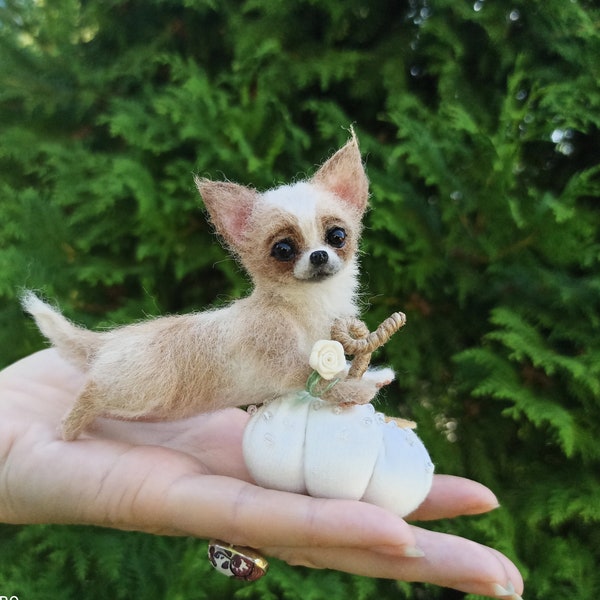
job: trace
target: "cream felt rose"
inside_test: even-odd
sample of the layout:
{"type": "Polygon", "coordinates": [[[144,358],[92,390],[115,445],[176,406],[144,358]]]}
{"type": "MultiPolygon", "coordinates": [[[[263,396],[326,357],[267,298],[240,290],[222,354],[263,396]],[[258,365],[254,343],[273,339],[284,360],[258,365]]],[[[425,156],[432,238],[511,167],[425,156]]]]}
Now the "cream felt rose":
{"type": "Polygon", "coordinates": [[[346,361],[343,347],[341,343],[333,340],[319,340],[314,345],[309,358],[309,364],[324,380],[331,380],[346,367],[346,361]]]}

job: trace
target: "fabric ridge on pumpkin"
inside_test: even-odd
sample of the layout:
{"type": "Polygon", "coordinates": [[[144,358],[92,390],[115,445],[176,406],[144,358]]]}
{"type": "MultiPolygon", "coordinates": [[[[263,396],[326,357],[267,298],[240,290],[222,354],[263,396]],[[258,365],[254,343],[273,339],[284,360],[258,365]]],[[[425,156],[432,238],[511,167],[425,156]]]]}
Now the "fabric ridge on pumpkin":
{"type": "Polygon", "coordinates": [[[278,398],[259,408],[252,416],[247,426],[243,441],[243,452],[248,469],[258,485],[272,489],[308,494],[315,497],[361,500],[380,506],[404,517],[417,508],[426,497],[431,487],[434,468],[428,453],[422,442],[412,430],[399,427],[393,422],[387,422],[383,414],[377,413],[371,404],[340,407],[314,397],[304,391],[278,398]]]}

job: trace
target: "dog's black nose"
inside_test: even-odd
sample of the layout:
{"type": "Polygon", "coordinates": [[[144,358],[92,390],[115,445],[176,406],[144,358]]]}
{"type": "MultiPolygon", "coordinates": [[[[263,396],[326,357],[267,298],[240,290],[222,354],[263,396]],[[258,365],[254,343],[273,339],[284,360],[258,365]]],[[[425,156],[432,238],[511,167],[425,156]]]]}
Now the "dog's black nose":
{"type": "Polygon", "coordinates": [[[312,265],[317,266],[325,265],[328,261],[328,253],[323,250],[319,250],[311,253],[310,257],[310,261],[312,265]]]}

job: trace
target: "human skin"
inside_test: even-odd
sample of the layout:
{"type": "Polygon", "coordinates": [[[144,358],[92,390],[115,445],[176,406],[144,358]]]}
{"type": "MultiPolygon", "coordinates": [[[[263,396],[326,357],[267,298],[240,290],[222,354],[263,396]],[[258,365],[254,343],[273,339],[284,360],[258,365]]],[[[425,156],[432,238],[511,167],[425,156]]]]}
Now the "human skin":
{"type": "Polygon", "coordinates": [[[294,565],[327,568],[368,576],[425,582],[491,597],[518,598],[524,588],[522,578],[512,562],[496,550],[460,537],[436,532],[408,523],[484,513],[499,507],[493,492],[478,483],[454,476],[436,475],[429,496],[416,512],[404,520],[378,507],[362,502],[316,498],[260,488],[252,483],[243,461],[241,440],[248,415],[240,409],[228,409],[173,422],[130,422],[99,419],[89,432],[76,441],[63,442],[58,435],[58,425],[84,383],[84,375],[62,360],[54,350],[43,350],[20,361],[0,372],[0,522],[16,524],[48,523],[63,524],[89,524],[158,534],[218,538],[237,545],[249,546],[294,565]]]}

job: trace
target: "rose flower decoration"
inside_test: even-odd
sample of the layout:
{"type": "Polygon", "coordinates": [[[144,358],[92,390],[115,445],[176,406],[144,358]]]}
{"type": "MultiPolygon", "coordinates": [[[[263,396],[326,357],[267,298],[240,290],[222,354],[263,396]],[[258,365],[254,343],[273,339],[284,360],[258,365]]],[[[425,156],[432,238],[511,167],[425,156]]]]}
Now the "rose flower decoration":
{"type": "Polygon", "coordinates": [[[333,340],[319,340],[314,345],[309,358],[309,364],[324,380],[330,380],[346,368],[346,361],[343,347],[340,342],[333,340]]]}

